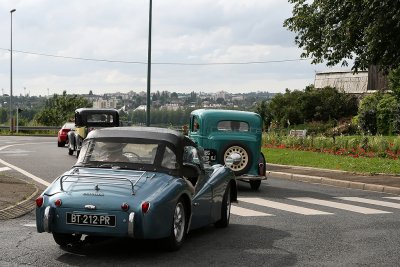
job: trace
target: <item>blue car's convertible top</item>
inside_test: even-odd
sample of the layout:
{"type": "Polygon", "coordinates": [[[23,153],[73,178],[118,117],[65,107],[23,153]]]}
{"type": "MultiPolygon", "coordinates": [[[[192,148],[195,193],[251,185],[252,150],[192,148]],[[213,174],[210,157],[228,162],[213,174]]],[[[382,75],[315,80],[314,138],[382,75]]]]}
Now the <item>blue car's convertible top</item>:
{"type": "Polygon", "coordinates": [[[92,236],[130,237],[140,239],[163,239],[167,247],[172,250],[178,249],[183,242],[187,231],[213,223],[221,228],[229,225],[231,201],[235,201],[237,197],[236,182],[232,171],[227,167],[221,165],[205,166],[202,159],[202,149],[197,147],[195,143],[180,133],[169,129],[146,127],[121,127],[95,130],[88,135],[83,144],[77,163],[73,168],[56,179],[41,195],[36,201],[36,220],[38,232],[51,232],[56,242],[62,246],[77,244],[83,235],[92,236]]]}

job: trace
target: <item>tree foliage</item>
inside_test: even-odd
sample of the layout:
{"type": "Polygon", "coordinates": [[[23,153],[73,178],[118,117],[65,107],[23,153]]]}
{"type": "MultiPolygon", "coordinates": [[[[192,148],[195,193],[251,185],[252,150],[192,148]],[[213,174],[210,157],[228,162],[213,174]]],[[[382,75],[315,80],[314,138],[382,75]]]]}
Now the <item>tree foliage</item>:
{"type": "Polygon", "coordinates": [[[400,42],[400,1],[386,0],[367,0],[359,1],[337,0],[287,0],[294,5],[292,12],[293,16],[285,20],[284,26],[296,33],[295,42],[299,47],[304,49],[301,57],[311,57],[313,63],[321,63],[326,60],[328,66],[333,66],[339,63],[347,66],[349,59],[355,61],[352,67],[354,71],[367,69],[369,65],[379,65],[381,69],[387,71],[397,68],[400,64],[400,50],[397,46],[400,42]]]}
{"type": "Polygon", "coordinates": [[[360,103],[358,114],[358,122],[360,126],[364,133],[375,135],[375,134],[390,135],[394,133],[400,133],[400,108],[398,99],[392,94],[387,94],[377,93],[372,95],[366,96],[360,103]]]}
{"type": "Polygon", "coordinates": [[[269,124],[270,125],[272,118],[268,108],[267,101],[265,100],[260,101],[262,102],[257,103],[255,108],[255,112],[259,114],[261,118],[263,125],[263,129],[268,128],[269,124]]]}
{"type": "Polygon", "coordinates": [[[80,96],[74,95],[67,95],[65,90],[61,96],[55,94],[47,100],[45,107],[36,114],[35,119],[38,123],[48,126],[60,126],[64,123],[74,118],[74,113],[75,109],[80,108],[91,107],[93,104],[86,99],[80,96]]]}
{"type": "Polygon", "coordinates": [[[268,104],[267,108],[272,120],[279,126],[284,126],[289,122],[291,125],[296,124],[301,124],[314,121],[327,122],[331,120],[338,120],[344,117],[349,117],[355,115],[357,112],[357,102],[354,96],[339,92],[335,88],[327,87],[320,89],[316,89],[312,86],[309,86],[303,91],[296,90],[292,92],[288,90],[283,94],[277,94],[268,104]]]}
{"type": "Polygon", "coordinates": [[[389,88],[393,93],[396,97],[399,102],[400,102],[400,67],[398,67],[398,68],[391,71],[388,76],[389,84],[389,88]]]}

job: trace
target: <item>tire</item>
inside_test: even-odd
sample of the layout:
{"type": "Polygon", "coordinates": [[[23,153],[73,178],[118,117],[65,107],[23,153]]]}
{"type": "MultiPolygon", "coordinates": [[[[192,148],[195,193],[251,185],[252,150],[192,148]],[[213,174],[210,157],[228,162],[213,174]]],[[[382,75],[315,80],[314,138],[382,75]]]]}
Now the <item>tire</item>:
{"type": "Polygon", "coordinates": [[[237,177],[248,172],[252,164],[252,156],[251,152],[246,145],[239,143],[230,143],[224,147],[220,153],[220,160],[221,164],[225,165],[226,161],[226,158],[233,153],[238,153],[241,157],[241,161],[239,164],[233,165],[230,167],[237,177]]]}
{"type": "Polygon", "coordinates": [[[73,234],[55,233],[53,231],[53,236],[54,240],[59,246],[64,247],[68,246],[70,244],[78,243],[80,240],[82,235],[80,234],[73,234]]]}
{"type": "Polygon", "coordinates": [[[221,219],[215,223],[215,226],[218,228],[226,228],[229,224],[230,216],[231,204],[230,185],[228,184],[224,194],[222,203],[221,208],[221,219]]]}
{"type": "Polygon", "coordinates": [[[61,142],[57,142],[58,147],[64,147],[65,145],[65,143],[61,142]]]}
{"type": "Polygon", "coordinates": [[[261,184],[261,180],[250,180],[250,186],[252,190],[258,190],[261,184]]]}
{"type": "Polygon", "coordinates": [[[73,155],[75,149],[70,143],[68,146],[68,153],[69,155],[73,155]]]}
{"type": "Polygon", "coordinates": [[[173,217],[172,225],[170,235],[165,241],[165,249],[169,251],[175,251],[179,249],[182,245],[186,237],[187,223],[188,222],[186,213],[187,211],[185,204],[182,198],[180,198],[175,206],[174,210],[173,217]]]}
{"type": "Polygon", "coordinates": [[[260,152],[259,164],[263,164],[263,166],[261,169],[259,166],[259,175],[262,176],[266,176],[266,161],[264,156],[262,152],[260,152]]]}

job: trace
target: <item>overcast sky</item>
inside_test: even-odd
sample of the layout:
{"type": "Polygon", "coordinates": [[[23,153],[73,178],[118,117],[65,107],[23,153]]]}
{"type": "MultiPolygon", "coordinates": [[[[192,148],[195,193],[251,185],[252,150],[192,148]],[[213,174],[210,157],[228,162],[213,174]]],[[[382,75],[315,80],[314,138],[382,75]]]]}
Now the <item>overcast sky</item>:
{"type": "MultiPolygon", "coordinates": [[[[311,65],[309,60],[299,60],[301,51],[294,43],[294,35],[282,26],[284,19],[291,16],[291,5],[285,0],[153,0],[152,65],[151,90],[183,92],[213,92],[224,90],[233,93],[256,91],[283,92],[286,88],[301,89],[314,82],[315,72],[327,70],[326,65],[311,65]],[[250,64],[194,65],[213,63],[244,63],[256,61],[267,62],[262,64],[250,64]],[[272,61],[297,60],[284,62],[272,61]]],[[[13,88],[14,95],[29,93],[32,95],[60,93],[65,89],[69,93],[87,93],[91,90],[97,94],[146,90],[147,68],[148,22],[149,0],[0,0],[0,87],[6,95],[10,90],[10,10],[15,8],[13,15],[13,88]],[[122,62],[93,61],[50,57],[36,54],[43,54],[77,58],[96,59],[122,62]]]]}

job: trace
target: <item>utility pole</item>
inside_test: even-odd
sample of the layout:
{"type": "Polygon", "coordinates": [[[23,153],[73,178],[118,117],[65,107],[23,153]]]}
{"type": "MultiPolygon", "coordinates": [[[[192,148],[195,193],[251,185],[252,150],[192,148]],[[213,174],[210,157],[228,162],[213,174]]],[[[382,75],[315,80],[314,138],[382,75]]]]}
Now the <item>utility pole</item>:
{"type": "Polygon", "coordinates": [[[147,96],[146,115],[146,126],[150,126],[150,100],[150,95],[151,75],[151,41],[152,21],[152,0],[149,0],[149,26],[148,45],[148,61],[147,68],[148,66],[147,73],[147,96]]]}

